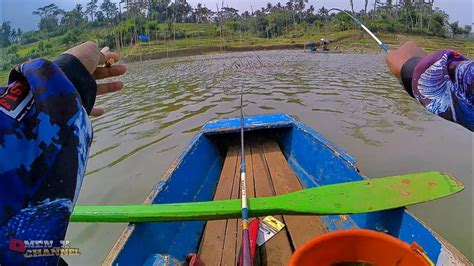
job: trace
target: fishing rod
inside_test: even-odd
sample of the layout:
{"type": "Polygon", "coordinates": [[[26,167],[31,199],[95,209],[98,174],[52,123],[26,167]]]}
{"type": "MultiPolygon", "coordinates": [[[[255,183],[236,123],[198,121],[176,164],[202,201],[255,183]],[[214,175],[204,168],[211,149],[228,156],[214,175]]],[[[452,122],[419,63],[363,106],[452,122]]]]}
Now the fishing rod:
{"type": "Polygon", "coordinates": [[[250,241],[248,215],[248,206],[246,190],[246,164],[245,159],[244,136],[244,123],[243,100],[243,88],[242,86],[240,97],[240,105],[241,113],[240,122],[241,126],[240,130],[241,144],[241,166],[240,170],[241,184],[241,197],[242,219],[242,243],[241,241],[242,258],[241,265],[246,266],[251,266],[250,241]]]}
{"type": "Polygon", "coordinates": [[[247,187],[245,173],[246,173],[245,164],[245,158],[244,135],[244,106],[243,104],[244,100],[243,86],[240,90],[240,145],[241,153],[240,160],[240,185],[241,193],[242,215],[242,260],[241,265],[246,266],[252,266],[250,258],[250,245],[249,222],[249,217],[247,199],[247,187]]]}
{"type": "Polygon", "coordinates": [[[375,34],[370,31],[361,21],[351,14],[343,10],[336,8],[332,8],[328,10],[328,13],[333,10],[334,10],[345,13],[346,14],[353,20],[358,24],[359,24],[361,28],[369,34],[378,44],[384,51],[388,53],[389,51],[389,49],[387,45],[382,42],[379,38],[375,36],[375,34]]]}

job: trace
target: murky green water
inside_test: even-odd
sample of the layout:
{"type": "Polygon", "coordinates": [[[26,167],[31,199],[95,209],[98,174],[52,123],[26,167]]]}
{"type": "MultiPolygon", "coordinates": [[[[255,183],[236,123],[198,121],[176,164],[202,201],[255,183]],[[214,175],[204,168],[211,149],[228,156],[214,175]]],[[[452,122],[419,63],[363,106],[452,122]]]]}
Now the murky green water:
{"type": "MultiPolygon", "coordinates": [[[[358,160],[358,166],[362,173],[370,177],[393,175],[426,170],[442,170],[453,174],[462,180],[466,188],[460,195],[410,208],[420,217],[464,252],[468,257],[472,259],[473,219],[472,177],[473,173],[473,133],[461,127],[430,114],[404,92],[393,77],[387,72],[383,55],[310,54],[299,51],[268,51],[270,52],[224,54],[152,61],[129,64],[129,72],[124,78],[127,87],[123,92],[97,99],[106,108],[107,114],[93,121],[95,135],[88,167],[88,173],[80,195],[79,204],[116,204],[141,203],[171,162],[179,155],[190,139],[204,123],[212,119],[239,116],[239,87],[244,86],[247,105],[245,111],[247,115],[282,112],[290,114],[311,127],[338,145],[358,160]]],[[[65,258],[73,265],[95,265],[101,262],[125,225],[119,224],[71,224],[67,236],[72,246],[81,248],[82,256],[65,258]]]]}

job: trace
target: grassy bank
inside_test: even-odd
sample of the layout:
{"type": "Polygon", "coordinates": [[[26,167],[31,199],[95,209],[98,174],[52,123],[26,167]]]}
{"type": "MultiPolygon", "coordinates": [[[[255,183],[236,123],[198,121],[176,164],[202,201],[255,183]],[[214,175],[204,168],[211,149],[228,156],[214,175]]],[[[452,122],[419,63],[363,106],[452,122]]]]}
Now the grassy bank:
{"type": "MultiPolygon", "coordinates": [[[[210,52],[223,51],[256,50],[271,49],[302,48],[304,43],[312,40],[317,41],[323,38],[328,38],[331,42],[331,48],[350,53],[374,53],[381,52],[381,50],[370,36],[361,30],[352,30],[337,32],[327,30],[313,26],[298,27],[282,36],[275,38],[258,38],[247,32],[234,32],[224,31],[223,36],[216,36],[215,32],[220,29],[214,25],[201,25],[197,24],[192,27],[186,24],[178,24],[178,30],[186,33],[186,38],[175,40],[161,40],[148,43],[140,43],[130,47],[123,49],[122,53],[125,58],[134,59],[144,58],[163,57],[158,55],[174,54],[178,55],[182,54],[186,55],[193,54],[193,50],[197,53],[206,52],[206,48],[210,52]]],[[[402,43],[408,40],[413,40],[430,53],[446,48],[450,48],[460,51],[468,56],[472,56],[474,49],[474,42],[466,40],[460,40],[437,37],[425,36],[412,36],[397,34],[384,34],[380,33],[376,34],[393,49],[398,47],[402,43]]]]}
{"type": "MultiPolygon", "coordinates": [[[[313,26],[299,27],[277,38],[264,38],[256,37],[249,32],[229,31],[224,30],[222,35],[217,33],[220,29],[216,25],[208,24],[177,24],[177,30],[185,34],[179,39],[161,39],[145,43],[139,43],[119,49],[125,62],[137,61],[158,58],[222,52],[280,49],[302,49],[304,43],[312,40],[317,41],[322,38],[327,38],[331,41],[330,48],[349,53],[378,53],[382,52],[373,39],[362,30],[350,30],[338,32],[330,31],[313,26]]],[[[430,53],[446,48],[458,50],[469,57],[473,57],[474,45],[473,41],[426,36],[413,36],[398,34],[388,34],[378,33],[379,38],[388,44],[391,49],[395,49],[402,43],[408,40],[412,40],[430,53]]],[[[60,43],[63,36],[58,36],[44,41],[33,43],[19,47],[15,53],[28,59],[28,55],[35,54],[51,59],[70,47],[60,43]]],[[[95,40],[98,32],[83,33],[82,39],[95,40]]],[[[6,69],[0,72],[0,80],[5,81],[10,70],[6,69]]],[[[8,54],[7,50],[3,49],[4,56],[8,54]]],[[[100,29],[104,32],[108,29],[100,29]]]]}
{"type": "MultiPolygon", "coordinates": [[[[249,36],[245,36],[234,38],[193,39],[170,41],[163,41],[137,44],[132,47],[124,48],[122,52],[126,61],[136,61],[159,58],[221,52],[225,52],[280,49],[302,49],[305,42],[311,40],[318,40],[325,37],[331,40],[330,48],[347,53],[378,53],[382,51],[372,39],[361,31],[348,31],[341,33],[304,35],[299,37],[277,38],[268,39],[256,38],[249,36]]],[[[409,40],[413,40],[430,53],[438,51],[442,49],[449,48],[457,50],[468,56],[472,57],[474,48],[474,42],[447,39],[436,37],[413,36],[390,34],[378,34],[389,46],[392,49],[399,47],[402,43],[409,40]]]]}

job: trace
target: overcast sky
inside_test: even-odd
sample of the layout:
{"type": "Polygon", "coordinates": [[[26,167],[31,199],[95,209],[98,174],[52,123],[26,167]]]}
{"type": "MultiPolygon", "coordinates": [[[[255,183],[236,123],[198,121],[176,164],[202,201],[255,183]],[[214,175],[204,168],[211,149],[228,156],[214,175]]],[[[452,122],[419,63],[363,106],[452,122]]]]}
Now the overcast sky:
{"type": "MultiPolygon", "coordinates": [[[[23,31],[36,29],[39,20],[38,16],[33,16],[32,11],[39,7],[52,3],[56,3],[61,8],[67,10],[71,10],[78,2],[84,5],[91,0],[79,0],[75,1],[67,0],[0,0],[0,21],[11,21],[12,26],[15,28],[21,27],[23,31]]],[[[434,5],[447,12],[450,18],[450,22],[458,20],[462,26],[473,23],[474,5],[472,0],[435,0],[434,5]]],[[[254,10],[258,9],[264,6],[269,2],[276,4],[279,0],[227,0],[223,2],[225,6],[233,7],[237,9],[241,12],[246,10],[250,10],[252,5],[254,10]]],[[[312,4],[317,9],[323,6],[327,8],[337,7],[343,9],[350,9],[350,0],[309,0],[308,6],[312,4]]],[[[187,0],[192,6],[196,6],[199,2],[213,10],[216,10],[216,4],[221,4],[222,0],[187,0]]],[[[364,0],[354,0],[355,10],[361,10],[364,6],[364,0]]],[[[369,0],[369,8],[372,8],[374,0],[369,0]]],[[[282,0],[282,4],[287,2],[287,0],[282,0]]],[[[111,0],[115,2],[119,2],[119,0],[111,0]]]]}

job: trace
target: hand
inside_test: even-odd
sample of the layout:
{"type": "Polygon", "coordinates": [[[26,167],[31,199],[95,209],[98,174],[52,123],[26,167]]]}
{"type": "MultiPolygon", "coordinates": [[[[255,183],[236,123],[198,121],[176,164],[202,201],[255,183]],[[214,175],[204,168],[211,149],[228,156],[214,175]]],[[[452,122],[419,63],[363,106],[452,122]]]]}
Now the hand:
{"type": "Polygon", "coordinates": [[[412,41],[408,41],[399,48],[390,52],[386,56],[386,61],[389,69],[396,78],[401,82],[401,71],[402,67],[407,60],[413,57],[424,57],[428,54],[424,50],[420,48],[412,41]]]}
{"type": "MultiPolygon", "coordinates": [[[[118,62],[120,58],[119,53],[111,52],[105,55],[101,53],[97,45],[93,42],[89,41],[68,50],[65,53],[72,55],[79,59],[84,66],[89,72],[97,80],[123,75],[126,71],[126,67],[123,65],[116,65],[109,67],[105,67],[99,66],[104,64],[107,60],[112,59],[116,62],[118,62]]],[[[125,84],[121,81],[113,81],[97,85],[97,95],[100,95],[121,90],[125,84]]],[[[93,107],[90,115],[96,117],[102,115],[104,112],[103,108],[93,107]]]]}

